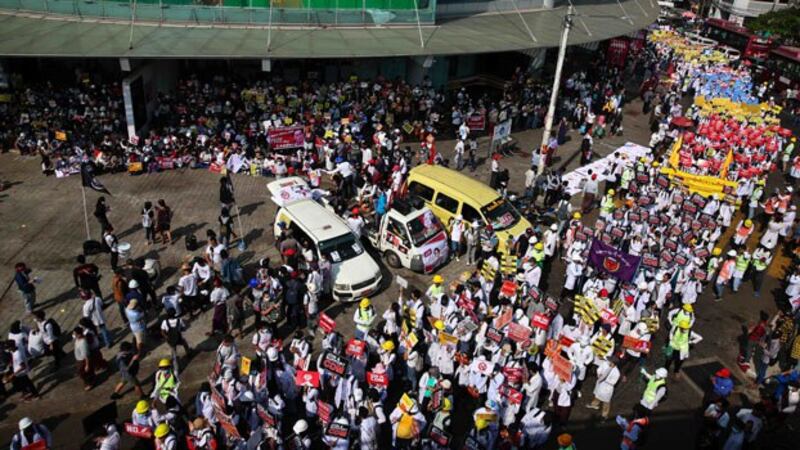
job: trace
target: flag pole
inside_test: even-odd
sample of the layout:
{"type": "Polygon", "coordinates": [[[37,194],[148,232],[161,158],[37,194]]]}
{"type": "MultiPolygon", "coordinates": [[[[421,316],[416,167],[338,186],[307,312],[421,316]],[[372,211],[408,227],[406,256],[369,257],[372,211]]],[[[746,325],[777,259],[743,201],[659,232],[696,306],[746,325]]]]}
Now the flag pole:
{"type": "Polygon", "coordinates": [[[83,205],[85,224],[87,239],[87,241],[91,239],[89,223],[87,205],[85,191],[85,185],[84,187],[81,183],[82,193],[83,205]]]}

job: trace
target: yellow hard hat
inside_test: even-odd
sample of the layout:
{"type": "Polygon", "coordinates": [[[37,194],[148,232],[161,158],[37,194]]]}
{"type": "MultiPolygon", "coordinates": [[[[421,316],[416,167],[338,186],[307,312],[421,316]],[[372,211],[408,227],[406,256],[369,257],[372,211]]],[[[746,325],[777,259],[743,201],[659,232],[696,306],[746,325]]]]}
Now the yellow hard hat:
{"type": "Polygon", "coordinates": [[[682,329],[687,330],[691,327],[690,322],[689,320],[683,320],[679,322],[678,326],[682,329]]]}
{"type": "Polygon", "coordinates": [[[652,167],[657,168],[661,165],[660,164],[658,161],[654,161],[652,164],[652,167]]]}
{"type": "Polygon", "coordinates": [[[169,359],[165,358],[164,358],[160,360],[158,366],[160,368],[168,368],[171,366],[171,362],[169,359]]]}
{"type": "Polygon", "coordinates": [[[537,250],[543,250],[543,243],[541,242],[539,242],[535,244],[534,248],[537,250]]]}
{"type": "Polygon", "coordinates": [[[484,429],[488,426],[488,421],[484,419],[480,418],[479,418],[475,420],[475,423],[476,429],[480,431],[484,429]]]}
{"type": "Polygon", "coordinates": [[[381,346],[384,350],[388,351],[392,351],[395,349],[395,345],[393,341],[389,340],[386,340],[381,346]]]}
{"type": "Polygon", "coordinates": [[[746,227],[750,227],[754,224],[753,223],[751,219],[746,219],[744,223],[744,224],[746,227]]]}
{"type": "Polygon", "coordinates": [[[448,397],[443,398],[442,411],[450,411],[452,408],[452,404],[448,397]]]}
{"type": "Polygon", "coordinates": [[[147,400],[139,400],[136,405],[135,410],[138,414],[144,414],[148,412],[150,408],[150,405],[147,400]]]}
{"type": "Polygon", "coordinates": [[[722,251],[722,249],[718,247],[714,247],[712,251],[712,255],[714,256],[718,256],[721,255],[722,251]]]}
{"type": "Polygon", "coordinates": [[[366,297],[362,299],[359,304],[360,308],[365,309],[369,307],[371,303],[370,302],[369,298],[366,298],[366,297]]]}
{"type": "Polygon", "coordinates": [[[615,190],[613,189],[608,189],[607,194],[612,196],[615,195],[615,190]]]}
{"type": "Polygon", "coordinates": [[[441,331],[445,329],[445,325],[443,321],[441,320],[437,320],[434,322],[434,326],[437,330],[441,331]]]}
{"type": "Polygon", "coordinates": [[[690,304],[684,304],[683,306],[683,310],[684,310],[691,313],[692,311],[693,313],[693,306],[690,304]]]}
{"type": "Polygon", "coordinates": [[[443,283],[444,281],[444,279],[441,275],[437,274],[435,275],[434,275],[432,280],[434,284],[435,283],[443,283]]]}
{"type": "Polygon", "coordinates": [[[573,219],[580,219],[582,218],[582,214],[579,212],[575,212],[573,215],[573,219]]]}
{"type": "Polygon", "coordinates": [[[169,432],[169,425],[166,423],[161,423],[155,428],[154,435],[157,438],[162,438],[166,436],[169,432]]]}

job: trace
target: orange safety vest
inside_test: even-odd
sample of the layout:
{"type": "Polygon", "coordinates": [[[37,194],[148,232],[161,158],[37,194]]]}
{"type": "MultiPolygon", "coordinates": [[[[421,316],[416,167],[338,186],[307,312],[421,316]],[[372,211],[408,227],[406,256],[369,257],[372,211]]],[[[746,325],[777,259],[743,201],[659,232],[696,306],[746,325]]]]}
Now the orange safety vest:
{"type": "Polygon", "coordinates": [[[734,266],[735,266],[735,260],[729,260],[724,262],[722,266],[718,275],[718,282],[722,281],[723,282],[727,282],[731,278],[734,266]]]}
{"type": "Polygon", "coordinates": [[[741,237],[745,237],[749,235],[749,234],[752,229],[752,227],[747,227],[743,225],[741,225],[738,229],[736,234],[741,237]]]}
{"type": "Polygon", "coordinates": [[[774,215],[775,209],[777,199],[773,198],[769,198],[766,202],[764,206],[764,210],[766,214],[770,215],[774,215]]]}

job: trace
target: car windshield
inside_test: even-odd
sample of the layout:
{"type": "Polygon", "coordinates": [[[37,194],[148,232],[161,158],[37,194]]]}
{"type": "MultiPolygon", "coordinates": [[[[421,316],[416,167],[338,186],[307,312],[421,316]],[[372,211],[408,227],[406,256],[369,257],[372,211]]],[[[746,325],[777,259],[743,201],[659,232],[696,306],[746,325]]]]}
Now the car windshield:
{"type": "Polygon", "coordinates": [[[481,209],[482,214],[495,230],[503,230],[512,227],[518,222],[520,218],[519,214],[513,206],[503,198],[498,198],[493,201],[481,209]]]}
{"type": "Polygon", "coordinates": [[[443,229],[441,223],[433,214],[430,210],[426,210],[424,213],[407,222],[407,226],[410,232],[414,246],[420,246],[432,238],[443,229]]]}
{"type": "Polygon", "coordinates": [[[319,249],[321,253],[327,257],[329,261],[336,263],[350,259],[362,254],[364,250],[360,243],[356,241],[355,237],[352,234],[348,233],[319,243],[319,249]]]}

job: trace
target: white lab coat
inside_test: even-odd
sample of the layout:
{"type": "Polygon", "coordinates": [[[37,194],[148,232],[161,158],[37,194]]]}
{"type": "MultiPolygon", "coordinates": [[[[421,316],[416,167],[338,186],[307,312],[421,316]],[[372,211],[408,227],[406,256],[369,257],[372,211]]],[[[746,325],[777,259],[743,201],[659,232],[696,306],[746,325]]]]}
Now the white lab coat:
{"type": "Polygon", "coordinates": [[[610,402],[613,395],[616,383],[619,381],[620,376],[620,372],[618,368],[607,361],[602,361],[599,365],[597,371],[597,381],[593,393],[596,398],[602,402],[606,403],[610,402]]]}

